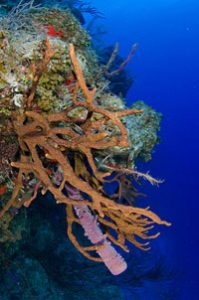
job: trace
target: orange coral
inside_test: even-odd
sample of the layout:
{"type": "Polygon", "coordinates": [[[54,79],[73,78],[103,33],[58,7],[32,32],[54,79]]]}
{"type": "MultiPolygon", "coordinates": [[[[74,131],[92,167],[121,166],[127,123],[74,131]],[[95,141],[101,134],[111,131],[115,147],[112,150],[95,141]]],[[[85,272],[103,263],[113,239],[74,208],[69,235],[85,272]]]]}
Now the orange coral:
{"type": "Polygon", "coordinates": [[[34,99],[35,94],[37,86],[42,75],[46,70],[47,66],[50,61],[50,60],[54,55],[56,52],[56,50],[55,49],[51,49],[51,46],[49,42],[49,38],[46,38],[45,45],[45,49],[42,60],[39,62],[37,66],[34,64],[32,64],[32,73],[33,77],[32,84],[31,88],[25,99],[25,103],[23,104],[27,104],[27,107],[30,107],[33,99],[34,99]]]}
{"type": "MultiPolygon", "coordinates": [[[[147,250],[148,243],[143,244],[137,241],[136,237],[146,240],[154,238],[159,234],[148,236],[149,230],[153,228],[153,223],[169,225],[169,223],[161,220],[158,216],[147,208],[146,209],[120,204],[108,197],[103,191],[104,177],[118,171],[122,174],[136,174],[140,176],[144,174],[124,169],[109,168],[108,173],[100,172],[97,167],[93,155],[93,150],[102,150],[112,147],[129,147],[127,130],[121,121],[120,117],[143,112],[139,110],[132,109],[115,112],[111,112],[100,107],[95,104],[96,88],[90,90],[87,86],[72,43],[69,47],[70,56],[76,78],[76,82],[71,106],[65,110],[56,114],[46,115],[40,114],[31,109],[38,83],[48,63],[56,50],[52,50],[47,38],[43,61],[33,68],[33,81],[31,89],[25,99],[25,107],[29,110],[14,116],[13,121],[14,127],[18,137],[21,153],[20,160],[10,165],[18,170],[15,188],[11,197],[0,213],[0,217],[19,201],[20,192],[24,187],[24,178],[28,179],[29,174],[33,175],[37,179],[36,192],[41,184],[43,194],[48,190],[53,194],[57,203],[64,203],[66,206],[69,237],[75,246],[86,256],[96,261],[102,261],[89,253],[99,249],[102,245],[97,245],[84,248],[77,241],[73,233],[72,225],[79,222],[73,207],[86,205],[90,211],[96,216],[98,222],[104,228],[107,238],[113,243],[128,251],[124,241],[128,240],[140,249],[147,250]],[[68,184],[77,190],[82,194],[83,201],[74,200],[67,196],[65,186],[68,184]],[[54,170],[59,170],[62,177],[59,183],[53,181],[53,176],[48,171],[50,163],[54,170]],[[77,107],[85,110],[84,118],[75,119],[70,115],[77,107]],[[117,128],[117,135],[111,135],[104,129],[110,125],[117,128]],[[79,101],[78,96],[81,91],[85,99],[79,101]],[[89,164],[89,172],[86,164],[89,164]]],[[[24,205],[28,206],[35,197],[35,192],[33,197],[24,205]]],[[[146,174],[146,178],[152,181],[151,177],[146,174]]],[[[26,201],[21,198],[21,202],[26,201]]]]}

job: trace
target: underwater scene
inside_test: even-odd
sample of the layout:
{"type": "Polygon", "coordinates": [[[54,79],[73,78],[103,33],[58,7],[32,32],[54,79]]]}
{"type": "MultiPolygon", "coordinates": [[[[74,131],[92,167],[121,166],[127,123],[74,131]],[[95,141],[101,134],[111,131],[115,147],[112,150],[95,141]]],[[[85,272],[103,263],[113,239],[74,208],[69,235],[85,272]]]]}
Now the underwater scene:
{"type": "Polygon", "coordinates": [[[199,57],[199,3],[195,0],[50,0],[0,0],[0,300],[199,300],[199,223],[198,219],[199,155],[199,57]]]}

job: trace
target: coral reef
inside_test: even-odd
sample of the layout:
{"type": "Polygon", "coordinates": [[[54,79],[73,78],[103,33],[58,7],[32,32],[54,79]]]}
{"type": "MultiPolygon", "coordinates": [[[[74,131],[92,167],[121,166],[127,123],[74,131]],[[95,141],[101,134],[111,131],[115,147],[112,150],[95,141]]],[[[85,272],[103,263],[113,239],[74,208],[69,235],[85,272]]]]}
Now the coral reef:
{"type": "MultiPolygon", "coordinates": [[[[50,2],[46,0],[30,0],[28,1],[24,0],[20,0],[17,6],[17,10],[19,11],[23,11],[29,9],[29,8],[42,7],[53,8],[51,7],[57,8],[63,10],[69,9],[71,13],[72,14],[76,17],[81,24],[85,24],[84,14],[88,14],[94,17],[95,18],[100,18],[104,15],[96,9],[93,5],[87,1],[86,2],[82,0],[53,0],[50,2]]],[[[12,10],[12,11],[16,10],[16,1],[12,0],[2,0],[0,6],[0,15],[5,15],[12,10]]]]}
{"type": "MultiPolygon", "coordinates": [[[[153,184],[160,182],[147,174],[143,174],[134,168],[134,161],[139,155],[149,160],[151,151],[157,142],[157,131],[159,127],[159,119],[157,114],[142,103],[137,103],[131,108],[126,108],[122,99],[111,93],[98,65],[96,56],[90,48],[89,37],[69,11],[64,12],[57,9],[38,10],[34,9],[29,14],[16,11],[1,20],[0,76],[0,115],[2,119],[0,141],[0,169],[5,180],[1,182],[0,226],[2,231],[8,233],[8,225],[23,206],[28,207],[35,199],[40,188],[43,195],[50,190],[57,204],[65,204],[68,237],[77,249],[86,257],[95,261],[103,261],[115,276],[126,270],[126,263],[112,245],[116,245],[128,252],[127,241],[144,250],[149,250],[148,243],[140,241],[156,238],[159,234],[148,234],[155,224],[171,225],[167,222],[162,220],[148,208],[140,208],[127,201],[121,203],[119,198],[109,196],[104,189],[105,182],[124,182],[129,191],[134,191],[124,179],[129,176],[146,179],[153,184]],[[81,245],[74,231],[75,224],[82,225],[91,244],[81,245]],[[23,23],[29,19],[28,25],[23,23]]],[[[129,57],[123,64],[126,64],[134,52],[133,47],[129,57]]]]}
{"type": "Polygon", "coordinates": [[[160,130],[160,124],[162,116],[161,114],[154,111],[151,107],[146,105],[143,101],[136,101],[132,106],[132,108],[137,109],[143,109],[143,114],[131,116],[125,120],[125,124],[128,129],[129,133],[129,139],[131,147],[130,154],[132,161],[135,161],[138,157],[143,159],[146,161],[150,161],[154,145],[158,144],[160,140],[156,133],[160,130]],[[136,136],[139,131],[139,138],[136,136]]]}

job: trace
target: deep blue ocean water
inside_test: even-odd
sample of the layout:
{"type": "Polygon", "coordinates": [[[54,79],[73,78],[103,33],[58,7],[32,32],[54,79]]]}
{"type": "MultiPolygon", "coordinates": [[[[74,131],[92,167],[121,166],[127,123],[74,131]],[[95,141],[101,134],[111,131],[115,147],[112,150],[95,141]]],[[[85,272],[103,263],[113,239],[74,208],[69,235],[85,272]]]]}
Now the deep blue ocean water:
{"type": "MultiPolygon", "coordinates": [[[[108,32],[104,37],[107,43],[114,43],[118,41],[120,45],[120,55],[127,56],[133,42],[137,42],[139,46],[134,57],[128,66],[129,70],[135,78],[135,83],[127,96],[129,105],[135,100],[142,99],[163,114],[162,128],[160,133],[161,143],[156,147],[152,161],[145,166],[155,176],[166,179],[164,183],[158,188],[147,188],[151,207],[163,217],[172,222],[172,227],[164,229],[158,241],[153,243],[153,247],[158,244],[159,253],[167,262],[165,266],[165,273],[169,268],[173,269],[173,288],[178,290],[177,296],[168,296],[168,299],[193,300],[199,299],[199,236],[198,232],[199,224],[199,199],[198,195],[199,179],[199,73],[199,2],[195,0],[141,0],[137,1],[131,0],[92,0],[97,8],[104,12],[106,18],[103,22],[108,32]]],[[[130,286],[126,287],[125,282],[130,284],[133,276],[133,253],[127,277],[119,282],[125,291],[128,300],[133,298],[129,291],[130,286]]],[[[162,299],[158,290],[160,286],[157,281],[150,294],[144,294],[140,299],[154,300],[162,299]]]]}

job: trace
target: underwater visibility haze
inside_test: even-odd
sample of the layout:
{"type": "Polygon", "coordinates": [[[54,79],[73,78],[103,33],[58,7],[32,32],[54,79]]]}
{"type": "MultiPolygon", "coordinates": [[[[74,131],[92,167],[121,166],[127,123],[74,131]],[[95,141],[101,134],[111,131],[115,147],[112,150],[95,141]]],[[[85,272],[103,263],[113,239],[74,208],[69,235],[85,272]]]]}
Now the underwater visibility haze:
{"type": "Polygon", "coordinates": [[[95,0],[89,1],[77,0],[27,1],[0,0],[0,300],[35,299],[66,300],[93,300],[97,299],[132,300],[199,300],[198,213],[199,121],[198,117],[199,75],[199,3],[194,0],[139,0],[95,0]]]}

